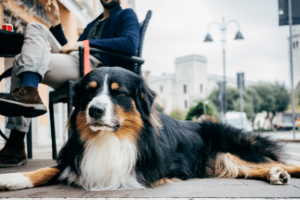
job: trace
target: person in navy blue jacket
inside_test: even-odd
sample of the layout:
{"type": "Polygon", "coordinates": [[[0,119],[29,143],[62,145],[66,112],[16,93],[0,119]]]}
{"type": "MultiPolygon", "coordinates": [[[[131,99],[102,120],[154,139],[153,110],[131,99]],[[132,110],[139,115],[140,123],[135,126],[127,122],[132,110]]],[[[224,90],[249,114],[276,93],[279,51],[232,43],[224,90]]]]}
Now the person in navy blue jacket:
{"type": "MultiPolygon", "coordinates": [[[[132,9],[128,9],[122,10],[119,0],[101,0],[101,2],[104,7],[104,12],[92,22],[88,24],[83,33],[78,40],[79,42],[72,44],[67,43],[67,41],[62,30],[60,22],[54,22],[55,26],[50,28],[50,30],[55,37],[63,47],[62,51],[77,51],[78,47],[82,45],[81,41],[88,39],[91,47],[93,47],[114,52],[119,53],[130,56],[135,54],[139,46],[140,42],[140,26],[137,19],[136,15],[132,9]],[[99,26],[103,25],[103,29],[102,32],[98,38],[94,38],[88,37],[89,32],[98,21],[102,21],[99,26]]],[[[134,63],[128,62],[120,58],[118,58],[108,55],[101,55],[101,61],[104,66],[121,66],[130,70],[133,70],[134,63]]]]}
{"type": "MultiPolygon", "coordinates": [[[[11,92],[9,97],[4,97],[0,98],[0,114],[8,117],[6,128],[11,130],[9,139],[5,146],[0,152],[0,167],[7,167],[23,165],[27,162],[24,143],[24,138],[29,128],[31,118],[47,113],[47,110],[42,101],[37,90],[39,83],[43,83],[53,88],[57,88],[61,86],[68,80],[75,80],[79,78],[79,55],[78,50],[79,46],[83,46],[83,41],[88,40],[91,47],[102,49],[130,56],[135,54],[140,44],[140,27],[136,15],[132,9],[122,9],[120,6],[120,0],[99,0],[104,8],[103,13],[93,21],[87,25],[77,42],[68,42],[64,35],[60,21],[59,7],[56,0],[48,0],[46,7],[47,16],[52,24],[51,30],[39,23],[29,23],[26,29],[24,42],[21,53],[15,57],[14,63],[12,68],[11,85],[11,92]]],[[[94,54],[90,56],[91,69],[101,66],[120,66],[133,71],[134,64],[125,60],[107,55],[94,54]]]]}
{"type": "MultiPolygon", "coordinates": [[[[81,41],[88,39],[91,47],[93,47],[114,52],[119,53],[130,56],[135,54],[139,46],[140,42],[140,26],[137,19],[136,15],[132,9],[128,9],[122,10],[119,0],[101,0],[101,2],[104,7],[104,12],[92,22],[88,24],[83,33],[79,38],[77,43],[69,44],[66,39],[62,30],[61,26],[60,21],[54,23],[55,26],[50,28],[50,30],[55,37],[63,47],[62,51],[77,51],[78,47],[82,45],[81,41]],[[103,25],[103,29],[98,38],[93,37],[89,37],[89,31],[101,20],[100,26],[103,25]]],[[[128,62],[120,58],[118,58],[108,55],[101,55],[101,61],[104,66],[121,66],[130,70],[133,70],[134,63],[128,62]]]]}

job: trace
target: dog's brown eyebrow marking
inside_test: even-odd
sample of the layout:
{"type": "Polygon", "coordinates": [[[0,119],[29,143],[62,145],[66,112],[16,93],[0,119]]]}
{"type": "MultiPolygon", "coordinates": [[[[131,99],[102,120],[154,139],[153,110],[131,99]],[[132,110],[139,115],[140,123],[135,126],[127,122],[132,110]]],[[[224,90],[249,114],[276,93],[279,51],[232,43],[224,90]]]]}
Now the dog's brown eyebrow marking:
{"type": "Polygon", "coordinates": [[[91,83],[90,81],[90,88],[96,88],[97,86],[97,82],[96,81],[92,81],[91,83]]]}
{"type": "Polygon", "coordinates": [[[116,90],[119,89],[119,84],[115,82],[111,84],[111,88],[112,90],[116,90]]]}

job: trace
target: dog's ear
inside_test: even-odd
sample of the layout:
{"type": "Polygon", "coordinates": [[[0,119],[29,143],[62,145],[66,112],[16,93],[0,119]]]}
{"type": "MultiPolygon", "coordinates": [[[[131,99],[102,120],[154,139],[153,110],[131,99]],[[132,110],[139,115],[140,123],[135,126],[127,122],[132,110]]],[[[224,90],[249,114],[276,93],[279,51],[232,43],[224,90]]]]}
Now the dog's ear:
{"type": "Polygon", "coordinates": [[[83,78],[79,78],[81,79],[76,80],[73,85],[72,90],[73,94],[72,92],[73,100],[73,105],[75,108],[79,108],[82,95],[81,94],[81,88],[80,90],[83,80],[83,78]]]}
{"type": "Polygon", "coordinates": [[[149,117],[154,100],[156,96],[155,92],[149,88],[141,76],[140,78],[139,76],[137,86],[136,88],[135,99],[136,106],[141,115],[141,116],[143,119],[147,119],[149,117]]]}

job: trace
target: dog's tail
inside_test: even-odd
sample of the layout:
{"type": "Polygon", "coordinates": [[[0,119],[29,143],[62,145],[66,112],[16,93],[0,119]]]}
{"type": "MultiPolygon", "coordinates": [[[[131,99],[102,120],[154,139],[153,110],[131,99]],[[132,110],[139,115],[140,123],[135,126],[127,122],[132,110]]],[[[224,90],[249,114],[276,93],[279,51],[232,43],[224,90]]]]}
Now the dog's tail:
{"type": "Polygon", "coordinates": [[[282,162],[283,157],[284,159],[283,149],[282,145],[268,137],[265,137],[258,134],[250,133],[246,133],[229,125],[217,123],[207,121],[202,123],[200,130],[200,134],[205,143],[206,150],[208,159],[217,156],[218,153],[229,153],[237,156],[243,160],[250,162],[257,163],[265,163],[270,161],[270,160],[282,162]]]}

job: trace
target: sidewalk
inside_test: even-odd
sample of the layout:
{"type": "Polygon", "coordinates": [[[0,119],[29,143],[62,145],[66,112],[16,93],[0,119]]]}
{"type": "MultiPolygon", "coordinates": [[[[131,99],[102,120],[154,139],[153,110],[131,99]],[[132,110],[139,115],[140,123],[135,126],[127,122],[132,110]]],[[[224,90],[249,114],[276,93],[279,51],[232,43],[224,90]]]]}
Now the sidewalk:
{"type": "MultiPolygon", "coordinates": [[[[285,198],[289,197],[290,198],[300,197],[300,179],[293,178],[290,185],[283,186],[271,185],[266,182],[254,180],[234,179],[196,179],[168,184],[149,189],[129,190],[106,191],[94,192],[87,192],[80,188],[71,187],[63,184],[39,187],[35,188],[16,191],[10,191],[0,192],[0,198],[23,198],[25,197],[30,198],[34,197],[35,198],[80,198],[84,197],[89,198],[112,198],[145,197],[184,197],[188,198],[205,197],[221,197],[225,198],[232,197],[250,197],[273,198],[278,197],[285,198]]],[[[55,165],[55,162],[51,160],[31,160],[27,166],[17,168],[5,169],[0,169],[0,173],[4,173],[34,170],[43,167],[55,165]]]]}
{"type": "MultiPolygon", "coordinates": [[[[39,187],[35,188],[16,191],[8,191],[0,192],[0,198],[19,198],[23,197],[32,198],[59,198],[79,198],[83,197],[96,198],[102,198],[106,197],[115,198],[142,197],[162,197],[203,198],[205,197],[210,198],[215,197],[230,198],[255,198],[293,198],[297,197],[300,198],[300,179],[292,178],[290,185],[281,186],[279,185],[272,185],[263,181],[246,179],[221,179],[214,178],[210,179],[196,179],[168,184],[162,185],[154,188],[135,190],[100,191],[98,192],[88,192],[80,188],[73,187],[63,184],[39,187]]],[[[55,161],[51,160],[51,147],[35,147],[33,157],[34,159],[30,160],[27,166],[12,168],[0,168],[0,173],[7,173],[31,171],[39,168],[53,166],[55,165],[55,161]],[[48,157],[48,159],[37,159],[36,156],[40,158],[44,157],[48,157]]],[[[286,143],[287,147],[287,152],[290,156],[288,162],[292,164],[300,165],[300,143],[286,143]]]]}
{"type": "MultiPolygon", "coordinates": [[[[58,198],[77,198],[84,197],[97,198],[112,197],[117,198],[140,197],[171,197],[194,198],[209,198],[216,197],[229,198],[255,198],[253,197],[262,198],[300,198],[300,179],[292,178],[290,185],[283,186],[275,185],[271,185],[264,181],[244,179],[221,179],[214,178],[210,179],[196,179],[168,184],[163,185],[153,188],[137,190],[124,190],[110,191],[88,192],[80,188],[73,187],[63,184],[39,187],[35,188],[16,191],[0,191],[0,198],[19,198],[23,197],[32,198],[51,198],[49,197],[58,198]]],[[[12,168],[0,168],[0,174],[5,173],[23,172],[35,170],[44,167],[55,166],[55,161],[51,160],[52,154],[51,146],[42,147],[34,145],[33,148],[33,159],[29,161],[27,166],[12,168]]],[[[300,166],[300,143],[282,143],[286,145],[286,149],[288,156],[288,163],[298,165],[300,166]]],[[[265,133],[262,135],[268,135],[277,139],[292,139],[292,134],[289,132],[283,132],[279,133],[265,133]]],[[[295,137],[299,140],[300,136],[298,133],[295,137]]],[[[5,143],[0,143],[0,147],[5,143]]],[[[62,146],[58,146],[58,151],[62,146]]]]}

